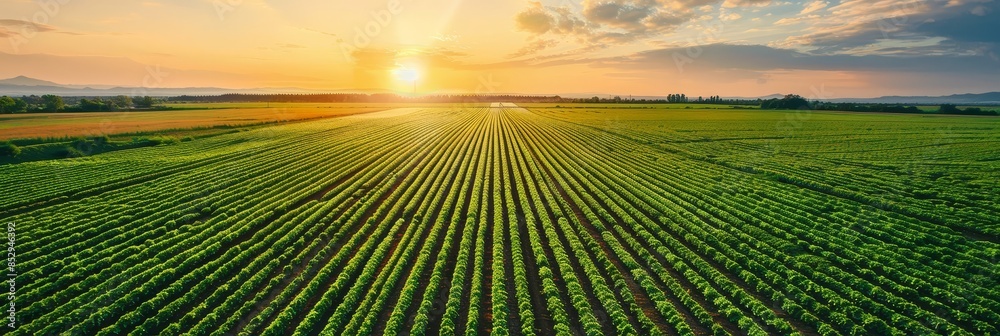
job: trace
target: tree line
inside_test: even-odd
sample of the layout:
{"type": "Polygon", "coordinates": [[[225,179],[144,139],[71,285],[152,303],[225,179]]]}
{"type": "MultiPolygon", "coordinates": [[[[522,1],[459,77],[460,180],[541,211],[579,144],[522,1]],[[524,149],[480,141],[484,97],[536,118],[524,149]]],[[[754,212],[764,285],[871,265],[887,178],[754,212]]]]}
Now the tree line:
{"type": "Polygon", "coordinates": [[[677,103],[700,104],[717,104],[740,105],[758,105],[763,101],[760,99],[737,99],[723,98],[720,96],[711,96],[706,98],[702,96],[695,98],[689,97],[685,94],[668,94],[666,99],[628,98],[624,98],[620,96],[615,96],[607,98],[602,98],[595,96],[588,98],[563,98],[561,102],[570,103],[591,103],[614,104],[620,103],[643,104],[658,104],[677,103]]]}
{"type": "Polygon", "coordinates": [[[39,112],[98,112],[117,111],[134,109],[149,109],[161,102],[157,98],[146,96],[131,97],[123,95],[108,97],[78,97],[66,98],[55,95],[33,95],[16,98],[5,96],[0,97],[0,114],[39,112]]]}
{"type": "Polygon", "coordinates": [[[761,99],[727,99],[720,96],[700,97],[689,97],[684,94],[669,94],[666,99],[637,99],[618,96],[603,98],[596,96],[589,98],[565,98],[560,96],[514,95],[497,94],[493,95],[470,94],[464,95],[429,95],[416,97],[393,94],[375,94],[342,93],[338,94],[239,94],[205,95],[198,96],[186,95],[167,98],[168,102],[201,102],[205,103],[222,102],[231,103],[238,102],[327,103],[355,102],[366,103],[455,103],[478,102],[493,102],[500,101],[518,103],[642,103],[653,104],[676,103],[750,105],[757,105],[761,103],[761,99]]]}
{"type": "Polygon", "coordinates": [[[997,110],[987,110],[977,107],[960,108],[953,104],[942,104],[936,111],[926,111],[912,105],[872,103],[867,104],[855,103],[839,103],[815,101],[811,102],[799,95],[789,94],[782,98],[778,98],[765,100],[760,103],[761,109],[796,110],[813,110],[836,111],[861,112],[902,113],[929,113],[959,115],[982,115],[995,116],[1000,115],[997,110]]]}

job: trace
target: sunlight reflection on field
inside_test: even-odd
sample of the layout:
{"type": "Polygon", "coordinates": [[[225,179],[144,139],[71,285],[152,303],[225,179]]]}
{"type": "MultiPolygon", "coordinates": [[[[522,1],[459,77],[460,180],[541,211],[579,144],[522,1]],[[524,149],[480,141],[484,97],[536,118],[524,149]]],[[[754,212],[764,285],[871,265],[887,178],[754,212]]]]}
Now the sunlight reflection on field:
{"type": "Polygon", "coordinates": [[[371,113],[367,113],[350,116],[351,118],[366,119],[370,119],[389,118],[403,116],[421,110],[421,108],[396,108],[398,109],[393,109],[371,113]]]}

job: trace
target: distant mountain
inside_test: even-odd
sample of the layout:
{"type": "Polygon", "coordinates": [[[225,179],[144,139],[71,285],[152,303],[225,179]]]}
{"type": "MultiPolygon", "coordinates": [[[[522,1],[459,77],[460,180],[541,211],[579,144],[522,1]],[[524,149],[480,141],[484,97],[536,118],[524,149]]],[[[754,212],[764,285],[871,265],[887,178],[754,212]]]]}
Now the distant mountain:
{"type": "MultiPolygon", "coordinates": [[[[957,94],[945,96],[885,96],[873,98],[850,98],[818,99],[821,101],[839,103],[868,103],[891,104],[914,105],[935,105],[946,104],[969,105],[1000,105],[1000,92],[988,92],[977,94],[957,94]]],[[[723,99],[731,99],[750,100],[761,99],[763,100],[784,98],[785,94],[774,94],[770,95],[757,97],[723,97],[723,99]]],[[[814,100],[810,97],[804,97],[810,100],[814,100]]]]}
{"type": "MultiPolygon", "coordinates": [[[[128,95],[133,96],[138,95],[163,96],[198,95],[217,95],[233,93],[254,94],[269,94],[288,93],[292,94],[307,93],[327,93],[331,90],[317,90],[287,87],[277,88],[264,88],[236,89],[211,87],[159,88],[126,87],[102,85],[65,85],[24,76],[20,76],[12,78],[0,80],[0,95],[15,96],[52,94],[66,96],[107,96],[128,95]]],[[[366,93],[373,90],[337,90],[333,93],[346,92],[362,92],[366,93]]]]}
{"type": "Polygon", "coordinates": [[[17,77],[6,79],[0,80],[0,85],[6,85],[29,86],[61,86],[60,84],[48,81],[36,79],[24,76],[17,76],[17,77]]]}
{"type": "Polygon", "coordinates": [[[957,94],[945,96],[887,96],[875,98],[868,98],[852,99],[848,98],[842,99],[830,99],[831,102],[881,103],[890,104],[905,104],[928,105],[950,104],[967,105],[1000,105],[1000,92],[988,92],[977,94],[957,94]]]}
{"type": "Polygon", "coordinates": [[[0,80],[0,95],[15,96],[54,94],[64,96],[108,96],[127,95],[131,96],[142,95],[158,96],[162,97],[187,95],[202,96],[229,94],[297,94],[346,93],[371,94],[392,93],[406,94],[406,92],[400,92],[384,89],[340,89],[336,90],[308,89],[293,87],[274,87],[239,89],[212,87],[149,88],[102,85],[68,85],[22,76],[18,76],[13,78],[0,80]]]}
{"type": "MultiPolygon", "coordinates": [[[[849,98],[819,99],[822,101],[838,103],[868,103],[891,104],[914,105],[935,105],[946,104],[969,105],[1000,105],[1000,92],[988,92],[977,94],[957,94],[945,96],[885,96],[873,98],[849,98]]],[[[757,97],[722,97],[725,99],[737,99],[748,100],[761,99],[763,100],[784,98],[785,94],[772,94],[772,95],[757,97]]],[[[813,100],[810,96],[805,98],[813,100]]]]}

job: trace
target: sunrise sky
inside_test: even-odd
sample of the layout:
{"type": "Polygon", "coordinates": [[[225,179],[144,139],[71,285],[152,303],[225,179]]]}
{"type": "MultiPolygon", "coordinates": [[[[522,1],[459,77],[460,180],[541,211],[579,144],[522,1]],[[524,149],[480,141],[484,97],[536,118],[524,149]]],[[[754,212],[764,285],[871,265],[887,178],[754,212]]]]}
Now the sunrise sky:
{"type": "Polygon", "coordinates": [[[162,0],[128,1],[92,0],[3,0],[0,11],[0,79],[21,75],[66,84],[166,87],[296,87],[314,89],[385,89],[410,92],[415,84],[418,93],[485,93],[665,95],[671,93],[752,97],[777,93],[797,93],[814,99],[892,95],[937,95],[1000,90],[1000,2],[991,0],[841,1],[698,0],[545,0],[541,1],[385,0],[368,1],[162,0]]]}

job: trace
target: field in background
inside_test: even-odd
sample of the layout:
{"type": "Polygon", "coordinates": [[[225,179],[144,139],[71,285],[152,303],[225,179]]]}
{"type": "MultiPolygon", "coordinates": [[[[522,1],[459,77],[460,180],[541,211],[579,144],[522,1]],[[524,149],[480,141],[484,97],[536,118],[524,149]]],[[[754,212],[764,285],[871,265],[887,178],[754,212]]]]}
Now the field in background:
{"type": "Polygon", "coordinates": [[[179,103],[167,103],[163,105],[170,108],[185,109],[191,109],[246,108],[279,108],[283,107],[288,108],[300,108],[304,107],[317,108],[375,108],[380,109],[414,107],[478,107],[489,106],[489,103],[382,103],[302,103],[266,102],[224,103],[208,103],[183,102],[179,103]]]}
{"type": "Polygon", "coordinates": [[[341,116],[383,110],[387,107],[370,107],[341,104],[336,105],[328,104],[321,106],[300,106],[291,104],[269,108],[257,107],[228,108],[228,104],[205,104],[197,108],[214,108],[209,110],[153,111],[92,112],[84,113],[41,113],[19,114],[0,114],[0,140],[35,138],[52,138],[107,135],[150,132],[221,126],[233,126],[312,119],[341,116]]]}
{"type": "Polygon", "coordinates": [[[413,107],[261,127],[162,146],[135,148],[76,158],[0,165],[0,199],[0,219],[18,223],[18,334],[248,334],[252,335],[375,334],[694,334],[698,335],[793,334],[997,334],[1000,322],[1000,150],[999,118],[792,111],[655,109],[503,103],[485,107],[413,107]]]}
{"type": "MultiPolygon", "coordinates": [[[[669,110],[682,109],[705,110],[728,109],[734,109],[734,105],[722,104],[696,104],[678,103],[656,104],[610,104],[588,103],[522,103],[517,105],[526,108],[561,108],[584,109],[590,108],[593,109],[652,109],[669,110]]],[[[758,106],[736,106],[736,108],[754,109],[758,109],[758,106]]]]}
{"type": "MultiPolygon", "coordinates": [[[[237,126],[332,117],[390,109],[412,107],[435,108],[463,108],[486,107],[490,103],[425,103],[415,104],[393,103],[167,103],[166,107],[178,109],[173,111],[133,111],[109,112],[63,113],[0,114],[0,140],[36,138],[54,138],[107,135],[112,136],[163,132],[177,135],[191,132],[190,128],[201,129],[222,126],[237,126]]],[[[607,110],[669,110],[673,113],[682,112],[715,114],[721,111],[736,112],[751,110],[762,113],[756,106],[738,106],[722,104],[593,104],[563,103],[528,103],[519,105],[526,108],[549,109],[562,109],[570,111],[607,110]]],[[[920,106],[925,111],[937,110],[938,106],[920,106]]],[[[765,111],[769,113],[786,113],[778,111],[765,111]]]]}
{"type": "MultiPolygon", "coordinates": [[[[1000,110],[1000,106],[996,105],[957,105],[956,107],[961,109],[974,108],[980,108],[984,110],[1000,110]]],[[[927,112],[934,112],[940,110],[940,105],[918,105],[917,107],[921,110],[927,112]]]]}

